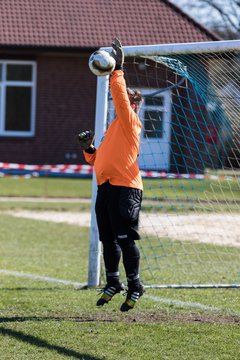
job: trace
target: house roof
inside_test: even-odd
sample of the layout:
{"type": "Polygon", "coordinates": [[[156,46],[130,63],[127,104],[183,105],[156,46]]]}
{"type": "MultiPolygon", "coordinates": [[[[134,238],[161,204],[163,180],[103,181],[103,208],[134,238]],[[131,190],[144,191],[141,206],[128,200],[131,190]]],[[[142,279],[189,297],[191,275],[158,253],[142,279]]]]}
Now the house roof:
{"type": "Polygon", "coordinates": [[[0,0],[0,46],[44,47],[77,48],[95,48],[101,46],[109,46],[114,37],[119,37],[124,45],[135,45],[161,43],[196,42],[219,40],[217,36],[209,31],[167,0],[60,0],[0,0]]]}

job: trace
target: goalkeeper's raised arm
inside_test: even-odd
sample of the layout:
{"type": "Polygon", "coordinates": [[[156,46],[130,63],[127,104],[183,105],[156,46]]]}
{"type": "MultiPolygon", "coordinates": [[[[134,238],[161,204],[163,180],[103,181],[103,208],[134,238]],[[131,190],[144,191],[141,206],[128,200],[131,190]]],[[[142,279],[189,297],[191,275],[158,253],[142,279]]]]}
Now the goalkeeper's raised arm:
{"type": "Polygon", "coordinates": [[[115,70],[112,74],[110,80],[110,87],[112,95],[117,116],[124,120],[127,126],[127,122],[128,120],[138,124],[141,128],[141,124],[137,116],[132,114],[132,110],[136,114],[138,114],[142,100],[142,96],[140,91],[131,89],[126,87],[123,71],[124,57],[124,53],[120,41],[117,39],[115,39],[112,44],[113,49],[111,54],[115,59],[116,63],[115,70]]]}

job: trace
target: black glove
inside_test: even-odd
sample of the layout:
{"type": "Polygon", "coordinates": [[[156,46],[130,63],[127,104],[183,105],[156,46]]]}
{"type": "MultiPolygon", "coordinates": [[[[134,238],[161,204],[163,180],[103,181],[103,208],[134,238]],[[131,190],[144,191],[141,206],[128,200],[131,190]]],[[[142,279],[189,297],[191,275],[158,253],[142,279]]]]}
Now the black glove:
{"type": "Polygon", "coordinates": [[[121,43],[117,38],[113,40],[112,45],[113,50],[112,50],[111,54],[114,59],[115,59],[116,63],[115,69],[113,70],[122,70],[123,68],[124,58],[124,54],[121,43]]]}
{"type": "Polygon", "coordinates": [[[96,150],[93,144],[94,137],[94,133],[90,130],[86,130],[88,131],[84,131],[78,134],[78,139],[81,146],[83,150],[84,150],[88,153],[94,153],[96,150]]]}

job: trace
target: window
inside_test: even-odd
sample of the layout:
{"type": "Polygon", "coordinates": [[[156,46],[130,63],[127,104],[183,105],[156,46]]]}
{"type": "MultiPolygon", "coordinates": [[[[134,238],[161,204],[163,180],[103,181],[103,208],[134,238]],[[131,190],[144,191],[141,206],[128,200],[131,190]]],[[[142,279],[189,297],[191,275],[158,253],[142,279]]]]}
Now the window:
{"type": "Polygon", "coordinates": [[[32,137],[35,132],[35,106],[36,84],[36,62],[4,61],[0,61],[0,136],[13,136],[17,137],[26,136],[32,137]]]}
{"type": "Polygon", "coordinates": [[[160,96],[152,96],[147,94],[145,95],[144,106],[144,113],[143,117],[144,125],[144,132],[143,134],[145,138],[162,138],[163,136],[163,121],[164,101],[164,97],[160,96]]]}

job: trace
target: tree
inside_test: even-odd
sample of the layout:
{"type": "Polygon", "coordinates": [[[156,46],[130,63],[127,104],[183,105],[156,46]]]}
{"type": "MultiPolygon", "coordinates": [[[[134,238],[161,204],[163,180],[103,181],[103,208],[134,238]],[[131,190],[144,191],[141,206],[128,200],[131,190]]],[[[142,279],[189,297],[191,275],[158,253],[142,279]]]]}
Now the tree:
{"type": "Polygon", "coordinates": [[[207,27],[215,32],[225,39],[240,39],[240,0],[177,0],[169,0],[174,4],[181,8],[187,13],[196,19],[207,27]]]}

